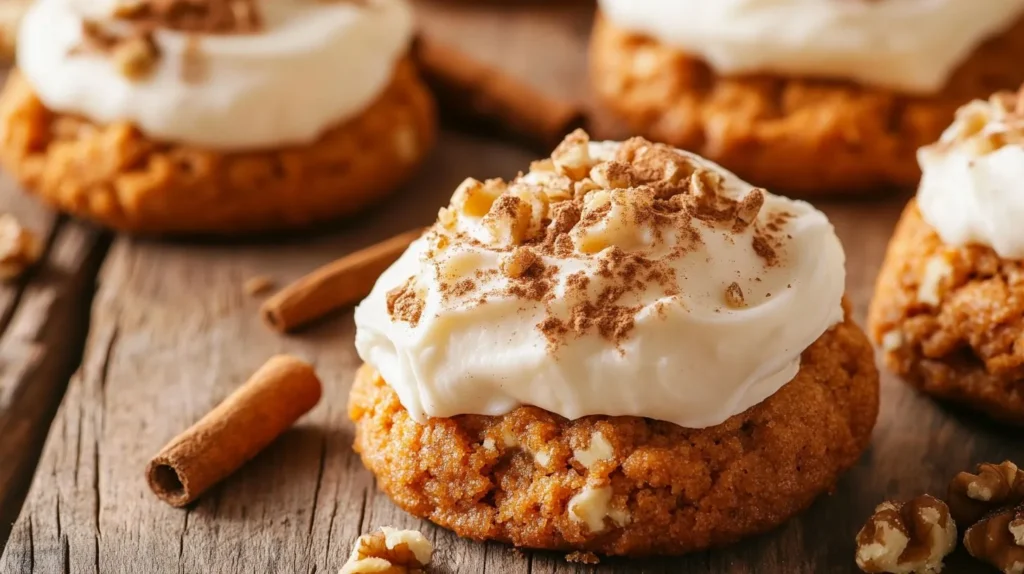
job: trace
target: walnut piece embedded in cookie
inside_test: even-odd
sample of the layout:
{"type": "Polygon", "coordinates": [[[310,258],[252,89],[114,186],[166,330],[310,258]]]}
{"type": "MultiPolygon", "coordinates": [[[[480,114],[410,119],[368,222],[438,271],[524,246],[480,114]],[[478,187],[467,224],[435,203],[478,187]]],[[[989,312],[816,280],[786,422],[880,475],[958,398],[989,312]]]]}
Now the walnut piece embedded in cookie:
{"type": "Polygon", "coordinates": [[[989,512],[1024,502],[1024,474],[1012,461],[1005,461],[999,464],[984,463],[978,465],[976,474],[965,472],[958,473],[950,483],[947,497],[951,515],[961,527],[966,527],[976,522],[989,512]]]}
{"type": "Polygon", "coordinates": [[[1,214],[0,219],[0,280],[9,280],[17,278],[29,267],[38,260],[41,253],[41,244],[35,234],[23,227],[17,219],[11,214],[1,214]]]}
{"type": "Polygon", "coordinates": [[[399,530],[383,526],[380,531],[360,536],[355,545],[348,561],[342,568],[339,574],[420,574],[431,561],[433,550],[431,543],[417,530],[399,530]]]}
{"type": "Polygon", "coordinates": [[[964,545],[972,556],[997,568],[1005,574],[1024,574],[1024,505],[1003,509],[988,515],[968,529],[964,537],[964,545]]]}
{"type": "Polygon", "coordinates": [[[864,572],[904,574],[916,573],[927,574],[941,572],[943,559],[956,547],[957,532],[955,524],[945,503],[926,494],[906,502],[887,501],[879,505],[857,536],[856,563],[864,572]]]}

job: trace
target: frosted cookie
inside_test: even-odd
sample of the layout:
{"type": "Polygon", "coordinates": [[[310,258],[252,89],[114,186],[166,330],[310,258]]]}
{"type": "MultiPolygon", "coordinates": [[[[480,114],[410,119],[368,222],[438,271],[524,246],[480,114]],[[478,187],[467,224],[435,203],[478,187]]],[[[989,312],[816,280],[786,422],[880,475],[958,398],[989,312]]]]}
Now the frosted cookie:
{"type": "Polygon", "coordinates": [[[18,68],[0,96],[0,161],[32,192],[58,208],[118,229],[146,233],[227,233],[297,227],[351,213],[389,193],[409,177],[431,147],[436,131],[433,103],[407,56],[413,29],[411,9],[401,0],[363,2],[296,0],[242,0],[238,2],[155,0],[133,2],[70,0],[39,0],[25,17],[18,40],[18,68]]]}
{"type": "Polygon", "coordinates": [[[1020,194],[1024,175],[1024,94],[1002,92],[985,101],[974,101],[962,107],[939,141],[921,149],[918,157],[924,174],[916,197],[906,208],[892,238],[880,272],[869,314],[869,333],[881,347],[885,365],[917,387],[936,396],[979,409],[998,419],[1024,425],[1024,349],[1019,342],[1024,335],[1024,205],[1020,194]]]}
{"type": "Polygon", "coordinates": [[[825,193],[863,193],[916,185],[920,174],[914,155],[919,147],[936,140],[962,102],[1021,85],[1024,75],[1016,56],[1024,51],[1024,4],[1018,0],[748,0],[602,0],[591,44],[591,75],[596,92],[606,106],[642,135],[701,153],[757,184],[805,195],[825,193]]]}
{"type": "Polygon", "coordinates": [[[356,427],[355,447],[381,487],[400,507],[472,539],[494,539],[526,547],[632,555],[683,553],[722,544],[777,526],[831,487],[867,446],[878,408],[878,379],[869,342],[844,309],[844,253],[829,221],[813,207],[754,188],[706,159],[638,138],[625,142],[591,142],[579,131],[516,180],[465,181],[433,225],[383,276],[355,313],[357,351],[366,363],[357,375],[348,409],[356,427]]]}

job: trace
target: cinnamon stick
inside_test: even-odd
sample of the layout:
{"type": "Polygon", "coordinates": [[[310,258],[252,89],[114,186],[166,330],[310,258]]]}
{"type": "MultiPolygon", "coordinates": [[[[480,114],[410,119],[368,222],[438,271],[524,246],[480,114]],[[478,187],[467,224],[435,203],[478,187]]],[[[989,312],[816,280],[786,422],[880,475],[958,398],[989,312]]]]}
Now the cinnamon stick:
{"type": "Polygon", "coordinates": [[[357,302],[369,293],[380,274],[398,258],[412,242],[421,236],[425,229],[416,229],[399,235],[330,263],[301,278],[265,301],[260,312],[266,324],[279,332],[288,333],[337,309],[357,302]]]}
{"type": "Polygon", "coordinates": [[[414,55],[421,73],[434,92],[443,114],[464,122],[479,123],[525,141],[533,147],[546,154],[570,132],[584,124],[585,117],[581,107],[575,103],[563,101],[544,94],[492,67],[488,66],[453,48],[436,42],[422,35],[414,43],[414,55]]]}
{"type": "Polygon", "coordinates": [[[321,397],[321,383],[309,364],[288,355],[279,355],[271,358],[242,386],[190,428],[168,443],[149,463],[146,474],[149,486],[158,497],[172,506],[181,507],[190,503],[211,487],[235,471],[269,444],[300,417],[314,407],[321,397]]]}

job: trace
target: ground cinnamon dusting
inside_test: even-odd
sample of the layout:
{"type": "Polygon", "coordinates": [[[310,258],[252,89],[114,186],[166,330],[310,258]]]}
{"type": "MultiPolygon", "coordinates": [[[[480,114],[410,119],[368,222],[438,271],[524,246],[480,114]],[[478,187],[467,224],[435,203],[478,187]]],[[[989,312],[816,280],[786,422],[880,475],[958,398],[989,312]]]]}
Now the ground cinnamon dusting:
{"type": "MultiPolygon", "coordinates": [[[[589,158],[589,137],[579,130],[564,139],[549,159],[533,162],[530,174],[508,182],[466,180],[448,208],[444,208],[432,233],[447,239],[445,248],[477,250],[498,255],[499,269],[475,271],[475,281],[442,286],[442,304],[470,301],[484,306],[490,298],[543,302],[545,314],[536,326],[554,352],[568,340],[593,334],[618,346],[631,335],[642,302],[653,296],[661,300],[656,312],[665,317],[666,307],[681,293],[675,261],[701,250],[704,237],[700,229],[714,229],[729,241],[740,233],[752,238],[750,247],[767,267],[779,265],[784,241],[781,235],[789,213],[762,214],[767,192],[754,187],[738,198],[725,192],[724,176],[674,149],[636,137],[621,144],[609,162],[589,158]],[[567,276],[559,294],[559,269],[572,260],[585,260],[595,275],[580,270],[567,276]],[[458,225],[460,217],[471,218],[490,235],[471,235],[458,225]]],[[[388,294],[389,313],[412,318],[414,308],[407,284],[388,294]]],[[[726,286],[724,296],[729,307],[740,308],[746,303],[739,281],[726,286]]],[[[439,277],[443,267],[442,257],[431,257],[439,277]]],[[[754,268],[748,280],[757,281],[762,269],[754,268]]]]}
{"type": "Polygon", "coordinates": [[[408,323],[414,327],[419,323],[425,303],[415,289],[415,277],[411,277],[400,286],[389,291],[386,298],[387,310],[392,319],[408,323]]]}

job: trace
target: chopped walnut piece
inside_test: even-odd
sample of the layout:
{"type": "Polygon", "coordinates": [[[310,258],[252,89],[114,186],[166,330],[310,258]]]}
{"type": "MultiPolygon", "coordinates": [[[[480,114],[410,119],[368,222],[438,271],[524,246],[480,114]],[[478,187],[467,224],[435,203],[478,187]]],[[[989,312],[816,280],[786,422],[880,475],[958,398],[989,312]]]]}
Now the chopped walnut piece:
{"type": "Polygon", "coordinates": [[[601,461],[610,460],[614,457],[614,448],[601,431],[596,431],[591,435],[589,444],[586,448],[573,450],[573,457],[585,468],[589,469],[601,461]]]}
{"type": "Polygon", "coordinates": [[[1024,145],[1024,88],[1016,92],[1005,91],[994,94],[987,100],[973,100],[957,110],[955,120],[943,135],[939,143],[931,146],[941,151],[956,145],[976,156],[986,155],[1008,145],[1024,145]]]}
{"type": "Polygon", "coordinates": [[[591,565],[595,565],[600,563],[600,560],[598,556],[592,552],[575,551],[565,556],[566,561],[570,563],[577,563],[591,565]]]}
{"type": "Polygon", "coordinates": [[[962,472],[956,475],[949,485],[947,498],[952,516],[963,527],[973,524],[990,511],[1024,502],[1024,474],[1013,462],[1005,461],[999,464],[984,463],[977,466],[977,474],[962,472]]]}
{"type": "Polygon", "coordinates": [[[507,188],[501,180],[489,180],[485,183],[472,178],[467,178],[458,187],[452,197],[451,207],[460,214],[471,217],[482,217],[488,213],[494,202],[507,188]]]}
{"type": "Polygon", "coordinates": [[[157,60],[158,54],[152,41],[145,38],[134,38],[117,46],[113,53],[114,60],[120,73],[127,79],[135,81],[142,80],[150,75],[157,60]]]}
{"type": "Polygon", "coordinates": [[[901,574],[918,573],[936,573],[941,571],[943,558],[955,548],[957,535],[955,523],[945,503],[929,495],[923,495],[907,502],[885,502],[879,505],[856,537],[856,563],[864,572],[901,574]]]}
{"type": "Polygon", "coordinates": [[[502,195],[494,203],[484,217],[483,222],[491,234],[494,244],[501,246],[515,246],[521,244],[527,237],[531,226],[532,212],[531,206],[525,201],[513,195],[502,195]]]}
{"type": "Polygon", "coordinates": [[[725,291],[725,300],[728,307],[735,309],[739,309],[746,306],[743,292],[741,286],[736,282],[732,282],[727,287],[725,291]]]}
{"type": "Polygon", "coordinates": [[[755,188],[749,192],[741,199],[737,208],[737,220],[738,226],[742,229],[754,222],[764,202],[764,196],[765,190],[755,188]]]}
{"type": "Polygon", "coordinates": [[[420,532],[413,530],[399,530],[383,526],[380,531],[360,536],[355,545],[347,563],[342,568],[339,574],[417,574],[422,573],[431,560],[433,549],[432,545],[420,532]]]}
{"type": "Polygon", "coordinates": [[[601,532],[606,529],[605,518],[609,518],[617,526],[621,527],[629,523],[631,518],[627,511],[615,509],[612,505],[613,490],[610,485],[599,486],[592,484],[587,484],[575,495],[569,501],[567,510],[571,520],[582,524],[591,532],[601,532]]]}
{"type": "Polygon", "coordinates": [[[568,176],[574,180],[580,180],[590,171],[592,163],[589,153],[589,136],[582,130],[578,129],[566,137],[556,148],[552,154],[551,159],[557,172],[568,176]]]}
{"type": "Polygon", "coordinates": [[[505,257],[502,263],[502,271],[510,278],[518,278],[524,275],[533,266],[541,260],[535,251],[528,247],[518,247],[509,255],[505,257]]]}
{"type": "Polygon", "coordinates": [[[1013,508],[1007,508],[987,515],[968,529],[964,537],[964,545],[972,556],[999,569],[1006,574],[1024,574],[1024,547],[1022,538],[1024,523],[1024,505],[1013,508]]]}
{"type": "Polygon", "coordinates": [[[920,303],[935,307],[941,303],[944,283],[952,276],[953,268],[946,254],[939,254],[931,256],[926,262],[923,275],[917,291],[917,298],[920,303]]]}
{"type": "Polygon", "coordinates": [[[35,235],[30,231],[22,226],[18,220],[11,214],[1,214],[0,219],[0,280],[10,280],[18,277],[33,264],[37,261],[42,252],[41,244],[35,235]]]}
{"type": "Polygon", "coordinates": [[[113,18],[131,23],[138,27],[147,29],[162,28],[187,32],[196,32],[208,34],[245,34],[259,32],[262,28],[262,17],[257,0],[131,0],[117,4],[112,14],[113,18]]]}
{"type": "Polygon", "coordinates": [[[114,33],[106,24],[85,19],[82,23],[82,44],[74,49],[73,53],[89,52],[109,55],[122,76],[132,81],[141,81],[152,73],[160,57],[160,51],[154,39],[152,30],[131,30],[126,33],[114,33]]]}
{"type": "Polygon", "coordinates": [[[589,174],[592,181],[598,186],[604,189],[621,189],[633,186],[635,182],[635,177],[632,169],[630,165],[622,162],[612,161],[599,163],[591,169],[589,174]]]}

